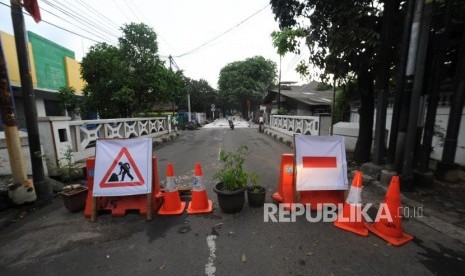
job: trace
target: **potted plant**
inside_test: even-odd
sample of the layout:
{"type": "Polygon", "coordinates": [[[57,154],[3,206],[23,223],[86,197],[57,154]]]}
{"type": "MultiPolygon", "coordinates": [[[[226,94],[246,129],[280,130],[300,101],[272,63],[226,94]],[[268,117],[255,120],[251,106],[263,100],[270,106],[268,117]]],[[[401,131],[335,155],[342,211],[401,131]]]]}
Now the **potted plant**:
{"type": "Polygon", "coordinates": [[[228,213],[237,213],[242,209],[245,201],[245,192],[247,185],[248,174],[243,167],[245,159],[245,154],[248,149],[246,145],[242,145],[236,151],[229,151],[221,150],[219,159],[220,165],[220,170],[213,176],[220,181],[214,187],[214,191],[217,195],[219,204],[223,212],[228,213]]]}
{"type": "Polygon", "coordinates": [[[266,188],[262,186],[257,184],[260,179],[260,175],[254,172],[249,174],[249,178],[252,185],[247,188],[247,195],[249,206],[254,207],[263,207],[265,200],[266,192],[266,188]]]}
{"type": "Polygon", "coordinates": [[[64,204],[67,209],[72,212],[77,212],[83,210],[85,206],[88,191],[87,187],[80,184],[75,184],[76,180],[82,179],[83,175],[83,171],[74,161],[73,163],[72,152],[70,148],[64,153],[64,161],[60,163],[57,168],[57,174],[60,179],[65,185],[60,193],[64,204]]]}

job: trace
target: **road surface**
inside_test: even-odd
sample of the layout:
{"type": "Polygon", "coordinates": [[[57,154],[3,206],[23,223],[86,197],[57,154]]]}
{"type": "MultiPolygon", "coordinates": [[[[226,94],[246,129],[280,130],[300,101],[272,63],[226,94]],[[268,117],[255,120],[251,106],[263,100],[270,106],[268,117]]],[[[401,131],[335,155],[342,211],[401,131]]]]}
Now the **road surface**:
{"type": "Polygon", "coordinates": [[[465,270],[465,246],[413,219],[405,219],[404,230],[415,235],[415,240],[401,247],[393,247],[371,233],[368,237],[361,237],[334,227],[331,223],[318,222],[313,224],[301,216],[293,223],[264,222],[263,208],[252,208],[247,206],[238,214],[230,215],[222,213],[217,204],[212,188],[216,181],[212,177],[218,167],[218,154],[220,149],[234,149],[243,144],[249,147],[246,167],[263,175],[261,184],[267,186],[267,202],[271,202],[270,196],[275,190],[279,175],[280,154],[293,152],[289,148],[252,128],[220,129],[208,128],[195,131],[183,131],[179,138],[153,148],[159,162],[160,178],[164,179],[167,162],[173,162],[178,181],[186,184],[192,179],[195,162],[201,162],[209,197],[215,201],[213,214],[154,217],[153,221],[146,222],[144,217],[131,213],[124,217],[112,217],[107,214],[100,215],[95,223],[91,223],[82,213],[68,213],[58,197],[47,205],[27,212],[24,217],[0,230],[0,275],[397,275],[461,275],[465,270]]]}

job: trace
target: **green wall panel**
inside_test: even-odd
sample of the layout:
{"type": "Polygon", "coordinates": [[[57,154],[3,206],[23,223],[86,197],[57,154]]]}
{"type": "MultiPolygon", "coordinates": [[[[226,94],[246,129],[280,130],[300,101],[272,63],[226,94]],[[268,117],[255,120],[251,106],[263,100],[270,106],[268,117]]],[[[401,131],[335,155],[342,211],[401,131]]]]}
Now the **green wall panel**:
{"type": "Polygon", "coordinates": [[[44,88],[54,90],[58,90],[61,86],[67,86],[65,64],[65,56],[75,59],[75,55],[74,52],[61,46],[34,33],[28,31],[28,38],[32,45],[37,78],[37,86],[40,88],[44,88]]]}

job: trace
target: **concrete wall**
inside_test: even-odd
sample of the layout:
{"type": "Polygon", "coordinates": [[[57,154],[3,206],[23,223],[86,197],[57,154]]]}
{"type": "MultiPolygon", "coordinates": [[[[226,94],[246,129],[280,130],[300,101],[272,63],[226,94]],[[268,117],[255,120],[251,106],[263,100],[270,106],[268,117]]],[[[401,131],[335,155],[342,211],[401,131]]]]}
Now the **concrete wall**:
{"type": "MultiPolygon", "coordinates": [[[[0,37],[4,53],[4,57],[5,57],[10,85],[20,86],[20,80],[19,67],[17,57],[16,47],[15,43],[14,36],[4,32],[0,32],[0,37]]],[[[31,72],[33,85],[35,88],[37,85],[37,81],[35,65],[34,61],[34,57],[32,49],[32,44],[28,42],[28,51],[29,63],[31,68],[31,72]]]]}
{"type": "MultiPolygon", "coordinates": [[[[435,160],[441,160],[442,156],[444,140],[446,134],[449,115],[450,113],[450,103],[448,97],[443,97],[441,101],[437,110],[435,125],[436,125],[435,130],[436,134],[433,138],[433,150],[430,157],[435,160]]],[[[465,106],[462,111],[462,115],[459,134],[458,138],[458,142],[456,154],[455,159],[455,163],[465,166],[465,106]]],[[[391,105],[387,110],[386,127],[388,131],[387,138],[386,136],[388,142],[391,128],[393,109],[391,105]]],[[[351,123],[356,124],[358,129],[359,116],[357,112],[352,111],[351,116],[351,123]]],[[[356,137],[358,137],[358,133],[357,131],[356,137]]],[[[375,113],[375,119],[376,117],[376,111],[375,113]]]]}
{"type": "MultiPolygon", "coordinates": [[[[0,132],[0,175],[11,175],[11,169],[8,151],[6,142],[4,132],[0,132]]],[[[20,137],[22,154],[23,160],[25,163],[26,172],[28,175],[32,175],[32,170],[30,158],[29,145],[28,147],[27,133],[20,131],[19,133],[20,137]]],[[[43,163],[45,176],[48,175],[48,172],[45,159],[43,163]]],[[[42,147],[42,152],[44,151],[42,147]]]]}
{"type": "Polygon", "coordinates": [[[65,57],[65,65],[67,82],[68,86],[72,87],[76,89],[76,94],[81,95],[86,83],[85,82],[81,77],[80,69],[81,67],[80,63],[73,59],[68,57],[65,57]]]}
{"type": "Polygon", "coordinates": [[[54,90],[58,90],[59,88],[67,85],[67,81],[65,67],[65,57],[69,57],[74,59],[74,52],[59,45],[36,34],[28,31],[28,40],[32,43],[35,60],[35,64],[37,71],[37,77],[38,87],[54,90]]]}

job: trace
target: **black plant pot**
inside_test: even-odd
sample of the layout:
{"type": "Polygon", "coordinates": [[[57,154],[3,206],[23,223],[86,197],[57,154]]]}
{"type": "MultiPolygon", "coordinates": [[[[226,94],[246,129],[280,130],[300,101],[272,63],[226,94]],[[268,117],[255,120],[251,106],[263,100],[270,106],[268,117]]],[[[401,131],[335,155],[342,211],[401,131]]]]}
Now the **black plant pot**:
{"type": "Polygon", "coordinates": [[[259,191],[257,192],[251,192],[251,188],[249,187],[247,190],[247,194],[248,202],[250,207],[263,207],[265,200],[266,194],[266,190],[264,187],[260,186],[259,187],[259,191]]]}
{"type": "Polygon", "coordinates": [[[214,191],[217,195],[218,200],[220,207],[224,213],[233,214],[231,213],[236,213],[242,210],[245,200],[245,193],[246,187],[233,191],[223,191],[223,181],[214,186],[214,191]]]}

